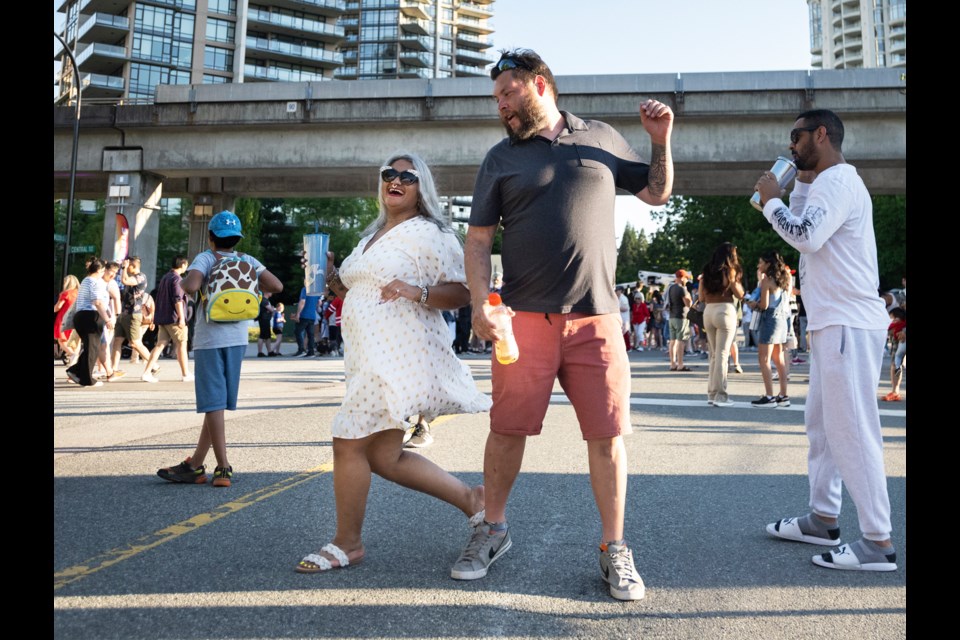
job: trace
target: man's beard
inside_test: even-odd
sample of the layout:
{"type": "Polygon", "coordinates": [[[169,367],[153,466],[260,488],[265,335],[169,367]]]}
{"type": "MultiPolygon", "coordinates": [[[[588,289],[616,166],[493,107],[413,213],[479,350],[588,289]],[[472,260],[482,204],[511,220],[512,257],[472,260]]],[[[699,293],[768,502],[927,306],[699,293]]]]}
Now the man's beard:
{"type": "Polygon", "coordinates": [[[799,171],[812,170],[817,164],[817,158],[813,157],[810,153],[804,150],[795,150],[793,160],[795,165],[799,171]]]}
{"type": "Polygon", "coordinates": [[[515,144],[532,138],[537,135],[542,128],[546,117],[544,109],[531,95],[525,100],[513,114],[519,125],[515,131],[509,123],[502,121],[511,143],[515,144]]]}

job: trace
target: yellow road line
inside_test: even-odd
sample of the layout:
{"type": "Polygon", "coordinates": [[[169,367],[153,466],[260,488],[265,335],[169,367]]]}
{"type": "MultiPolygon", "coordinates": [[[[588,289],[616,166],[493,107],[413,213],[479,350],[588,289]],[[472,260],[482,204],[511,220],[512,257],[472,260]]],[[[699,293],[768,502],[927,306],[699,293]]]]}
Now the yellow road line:
{"type": "Polygon", "coordinates": [[[72,566],[54,574],[54,590],[84,578],[96,572],[163,544],[238,511],[331,471],[334,465],[330,462],[273,484],[224,504],[209,512],[200,514],[140,538],[129,544],[108,551],[77,565],[72,566]]]}

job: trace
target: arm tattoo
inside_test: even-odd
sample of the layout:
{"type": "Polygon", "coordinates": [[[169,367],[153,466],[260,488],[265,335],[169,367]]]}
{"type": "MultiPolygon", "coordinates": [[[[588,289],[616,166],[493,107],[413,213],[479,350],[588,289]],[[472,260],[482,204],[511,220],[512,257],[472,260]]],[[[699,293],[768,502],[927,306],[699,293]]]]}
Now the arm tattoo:
{"type": "Polygon", "coordinates": [[[648,188],[651,195],[659,198],[664,194],[665,190],[667,174],[666,157],[666,149],[665,145],[652,144],[651,159],[648,174],[648,188]]]}
{"type": "Polygon", "coordinates": [[[338,272],[336,272],[327,278],[327,286],[340,298],[344,298],[349,289],[343,284],[338,272]]]}

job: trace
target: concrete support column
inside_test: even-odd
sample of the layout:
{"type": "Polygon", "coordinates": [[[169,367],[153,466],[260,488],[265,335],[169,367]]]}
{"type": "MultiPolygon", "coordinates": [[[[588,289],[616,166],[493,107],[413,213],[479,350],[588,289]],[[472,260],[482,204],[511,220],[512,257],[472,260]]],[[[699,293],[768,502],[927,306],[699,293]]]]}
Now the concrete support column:
{"type": "Polygon", "coordinates": [[[210,218],[217,213],[224,210],[233,210],[236,197],[228,194],[224,194],[222,190],[222,179],[216,178],[188,178],[188,191],[193,202],[193,209],[190,213],[190,229],[188,243],[188,259],[192,261],[195,256],[208,248],[208,226],[210,218]]]}
{"type": "Polygon", "coordinates": [[[147,277],[150,288],[156,284],[160,208],[159,203],[162,196],[162,177],[154,174],[133,171],[110,173],[108,179],[108,189],[103,231],[102,258],[119,262],[132,254],[141,258],[141,270],[147,277]]]}

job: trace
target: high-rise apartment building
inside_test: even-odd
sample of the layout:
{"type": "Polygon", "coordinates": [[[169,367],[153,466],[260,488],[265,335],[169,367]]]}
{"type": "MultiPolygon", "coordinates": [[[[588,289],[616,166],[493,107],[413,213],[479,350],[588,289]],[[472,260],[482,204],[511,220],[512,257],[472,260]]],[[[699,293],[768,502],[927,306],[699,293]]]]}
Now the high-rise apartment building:
{"type": "Polygon", "coordinates": [[[812,67],[826,69],[896,67],[906,67],[906,0],[807,0],[809,13],[812,67]]]}
{"type": "Polygon", "coordinates": [[[341,47],[345,64],[334,72],[334,77],[344,79],[399,78],[437,78],[484,75],[484,68],[492,62],[485,51],[492,45],[488,38],[493,31],[489,21],[493,14],[493,0],[465,1],[443,0],[361,0],[348,3],[347,11],[340,21],[347,35],[341,47]]]}
{"type": "MultiPolygon", "coordinates": [[[[204,84],[236,82],[475,76],[484,74],[484,69],[492,60],[487,57],[493,0],[458,1],[446,0],[153,0],[61,0],[56,10],[63,17],[64,27],[59,32],[76,56],[84,99],[151,101],[157,84],[204,84]]],[[[54,59],[61,62],[55,95],[66,101],[74,90],[73,70],[61,45],[55,45],[54,59]]]]}

